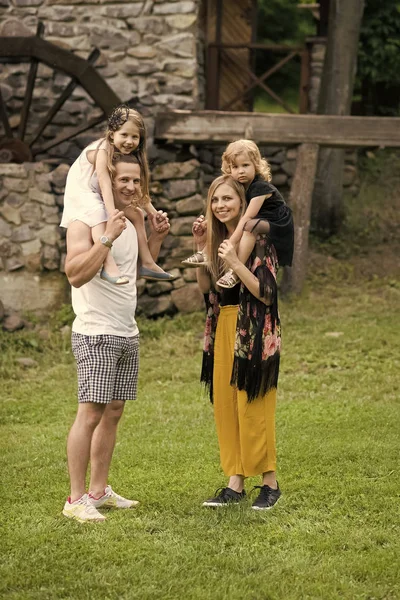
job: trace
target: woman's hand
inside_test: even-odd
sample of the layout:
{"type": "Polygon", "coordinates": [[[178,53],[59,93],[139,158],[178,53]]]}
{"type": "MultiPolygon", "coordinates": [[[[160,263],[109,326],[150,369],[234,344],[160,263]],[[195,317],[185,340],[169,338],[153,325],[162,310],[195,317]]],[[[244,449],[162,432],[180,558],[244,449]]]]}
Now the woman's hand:
{"type": "Polygon", "coordinates": [[[236,265],[241,264],[238,258],[234,245],[228,240],[224,240],[220,245],[218,251],[218,255],[225,263],[228,267],[235,270],[236,265]]]}
{"type": "Polygon", "coordinates": [[[194,222],[192,227],[192,231],[197,248],[202,250],[205,247],[207,239],[207,223],[204,216],[200,215],[194,222]]]}

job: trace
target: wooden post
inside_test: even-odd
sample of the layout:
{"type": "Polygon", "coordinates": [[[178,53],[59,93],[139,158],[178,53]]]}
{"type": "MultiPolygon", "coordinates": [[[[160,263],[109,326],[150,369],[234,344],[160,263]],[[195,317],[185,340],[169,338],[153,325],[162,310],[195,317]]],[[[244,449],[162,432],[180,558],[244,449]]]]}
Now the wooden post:
{"type": "Polygon", "coordinates": [[[311,143],[304,143],[299,146],[297,154],[296,168],[289,197],[289,204],[293,211],[294,227],[295,231],[294,246],[294,255],[292,267],[285,267],[281,287],[282,294],[300,294],[306,277],[307,269],[308,241],[313,190],[317,165],[319,145],[311,143]]]}

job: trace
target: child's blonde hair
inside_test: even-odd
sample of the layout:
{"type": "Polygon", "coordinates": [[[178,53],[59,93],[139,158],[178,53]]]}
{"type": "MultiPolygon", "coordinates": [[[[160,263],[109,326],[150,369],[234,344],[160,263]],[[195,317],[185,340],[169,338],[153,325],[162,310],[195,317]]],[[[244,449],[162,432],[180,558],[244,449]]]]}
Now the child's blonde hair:
{"type": "Polygon", "coordinates": [[[246,202],[245,198],[244,187],[229,175],[222,175],[214,180],[211,184],[208,191],[206,210],[207,234],[207,241],[206,245],[209,262],[208,268],[214,282],[227,270],[223,260],[218,255],[218,251],[220,244],[228,237],[228,232],[225,224],[221,223],[214,214],[212,208],[212,200],[218,187],[223,184],[227,184],[232,188],[233,192],[237,194],[240,199],[240,212],[238,216],[239,220],[243,215],[246,208],[246,202]]]}
{"type": "Polygon", "coordinates": [[[256,174],[266,181],[270,182],[272,178],[270,165],[265,158],[262,158],[259,148],[252,140],[240,139],[229,144],[224,152],[222,156],[222,165],[221,170],[226,175],[231,175],[231,166],[235,163],[236,157],[240,154],[245,153],[254,165],[256,174]]]}
{"type": "MultiPolygon", "coordinates": [[[[118,153],[113,143],[113,134],[121,128],[128,120],[138,127],[140,139],[138,146],[131,154],[137,158],[141,174],[141,184],[142,198],[139,204],[144,206],[150,202],[149,187],[149,170],[146,152],[146,131],[143,119],[139,112],[130,108],[126,105],[120,105],[113,110],[109,117],[105,134],[105,138],[107,142],[107,165],[112,181],[115,175],[114,156],[118,153]]],[[[95,163],[97,155],[94,162],[95,163]]]]}

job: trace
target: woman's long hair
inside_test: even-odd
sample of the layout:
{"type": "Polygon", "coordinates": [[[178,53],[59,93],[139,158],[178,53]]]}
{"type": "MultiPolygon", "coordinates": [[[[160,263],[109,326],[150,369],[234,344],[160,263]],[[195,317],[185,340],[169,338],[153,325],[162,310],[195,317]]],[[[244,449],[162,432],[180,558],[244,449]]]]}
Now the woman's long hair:
{"type": "MultiPolygon", "coordinates": [[[[138,127],[140,139],[138,147],[130,154],[137,158],[139,163],[141,174],[141,182],[142,200],[138,203],[144,205],[151,201],[149,193],[149,180],[150,176],[146,151],[146,130],[143,118],[138,111],[132,109],[125,105],[121,105],[114,109],[109,118],[105,135],[105,139],[107,143],[107,165],[110,175],[112,181],[115,175],[114,156],[119,153],[115,148],[113,141],[113,133],[119,130],[128,120],[138,127]]],[[[96,152],[94,163],[94,170],[97,157],[97,153],[104,138],[100,142],[96,152]]]]}
{"type": "Polygon", "coordinates": [[[241,209],[238,216],[238,221],[243,215],[246,208],[246,204],[244,187],[229,175],[224,175],[217,178],[212,182],[208,191],[206,212],[207,230],[207,255],[209,263],[208,268],[214,282],[223,274],[226,269],[224,261],[219,258],[218,253],[219,246],[228,236],[228,231],[225,225],[218,220],[213,213],[212,208],[212,199],[218,187],[223,184],[229,185],[235,193],[239,196],[241,204],[241,209]]]}

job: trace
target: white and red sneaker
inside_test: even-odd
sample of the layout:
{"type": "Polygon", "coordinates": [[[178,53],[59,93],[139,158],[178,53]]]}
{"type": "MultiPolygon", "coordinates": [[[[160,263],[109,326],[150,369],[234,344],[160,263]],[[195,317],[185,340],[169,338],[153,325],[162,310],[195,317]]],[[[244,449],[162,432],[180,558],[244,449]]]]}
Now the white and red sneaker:
{"type": "Polygon", "coordinates": [[[97,511],[97,510],[93,504],[89,502],[88,495],[84,494],[81,498],[71,503],[70,496],[65,503],[64,508],[62,512],[64,516],[71,518],[80,522],[101,522],[106,520],[106,517],[97,511]]]}
{"type": "Polygon", "coordinates": [[[105,489],[104,494],[98,498],[94,497],[89,491],[88,501],[91,505],[97,509],[101,507],[106,508],[117,508],[121,509],[132,508],[138,506],[139,502],[135,500],[131,500],[124,498],[113,491],[109,484],[105,489]]]}

